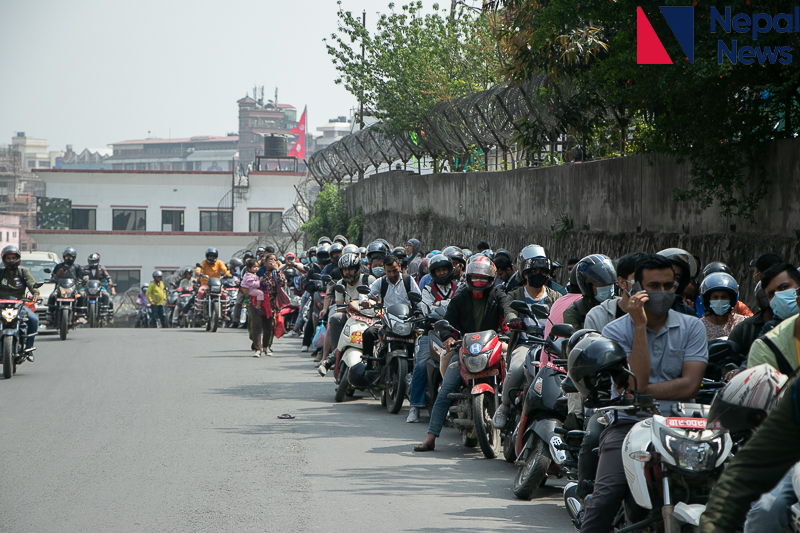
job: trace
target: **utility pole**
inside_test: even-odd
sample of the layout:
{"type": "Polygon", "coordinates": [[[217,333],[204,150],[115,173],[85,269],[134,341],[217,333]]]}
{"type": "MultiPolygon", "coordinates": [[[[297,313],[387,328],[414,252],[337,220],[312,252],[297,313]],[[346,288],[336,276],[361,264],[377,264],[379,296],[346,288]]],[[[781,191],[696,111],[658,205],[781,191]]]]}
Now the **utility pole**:
{"type": "MultiPolygon", "coordinates": [[[[364,130],[364,94],[362,89],[360,99],[359,119],[359,123],[360,129],[364,130]]],[[[364,38],[362,35],[362,48],[361,52],[362,64],[363,65],[365,57],[365,45],[364,38]]],[[[366,33],[366,10],[363,10],[362,15],[362,27],[366,33]]],[[[362,169],[358,169],[358,182],[364,177],[364,173],[362,169]]],[[[352,174],[350,178],[352,180],[352,174]]]]}

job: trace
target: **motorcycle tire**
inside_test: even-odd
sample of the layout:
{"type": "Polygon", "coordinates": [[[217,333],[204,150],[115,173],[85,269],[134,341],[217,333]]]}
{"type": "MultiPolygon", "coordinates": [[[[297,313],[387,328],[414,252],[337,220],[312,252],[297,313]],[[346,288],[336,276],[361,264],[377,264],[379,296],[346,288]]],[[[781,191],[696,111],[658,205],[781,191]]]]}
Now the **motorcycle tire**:
{"type": "Polygon", "coordinates": [[[408,373],[408,360],[398,357],[391,361],[387,370],[385,395],[387,400],[386,405],[387,411],[392,414],[397,414],[401,410],[406,394],[406,386],[407,384],[406,377],[408,373]]]}
{"type": "Polygon", "coordinates": [[[341,374],[341,379],[339,384],[336,389],[334,398],[335,402],[339,403],[343,402],[347,394],[350,387],[349,379],[348,378],[349,368],[345,367],[345,370],[341,374]]]}
{"type": "Polygon", "coordinates": [[[511,433],[506,435],[503,444],[503,454],[505,461],[512,464],[516,461],[517,457],[516,452],[516,443],[517,429],[511,433]]]}
{"type": "Polygon", "coordinates": [[[88,317],[87,318],[88,325],[91,329],[97,327],[96,320],[97,322],[96,304],[90,304],[87,313],[88,317]]]}
{"type": "Polygon", "coordinates": [[[380,400],[381,406],[386,407],[387,403],[387,397],[386,392],[384,389],[382,392],[381,390],[381,395],[380,400]]]}
{"type": "Polygon", "coordinates": [[[491,459],[496,457],[500,447],[500,430],[495,428],[492,424],[492,418],[496,409],[494,394],[489,392],[473,396],[472,400],[473,402],[472,409],[478,443],[485,457],[491,459]]]}
{"type": "Polygon", "coordinates": [[[14,367],[13,336],[4,336],[2,344],[3,366],[3,375],[4,379],[10,379],[14,373],[14,367]]]}
{"type": "Polygon", "coordinates": [[[61,318],[59,326],[59,335],[61,340],[66,340],[69,326],[69,321],[70,313],[69,309],[64,308],[61,312],[61,318]]]}
{"type": "Polygon", "coordinates": [[[462,443],[464,447],[469,448],[474,448],[478,446],[478,439],[469,435],[465,433],[466,434],[462,434],[462,443]]]}
{"type": "Polygon", "coordinates": [[[519,467],[513,483],[512,490],[516,497],[523,500],[531,500],[535,493],[536,489],[540,487],[545,479],[549,468],[551,464],[547,444],[536,435],[531,435],[528,439],[535,439],[529,451],[523,466],[519,467]]]}
{"type": "Polygon", "coordinates": [[[218,301],[216,304],[212,306],[212,315],[210,319],[211,325],[210,332],[216,332],[219,326],[220,322],[220,305],[218,301]]]}

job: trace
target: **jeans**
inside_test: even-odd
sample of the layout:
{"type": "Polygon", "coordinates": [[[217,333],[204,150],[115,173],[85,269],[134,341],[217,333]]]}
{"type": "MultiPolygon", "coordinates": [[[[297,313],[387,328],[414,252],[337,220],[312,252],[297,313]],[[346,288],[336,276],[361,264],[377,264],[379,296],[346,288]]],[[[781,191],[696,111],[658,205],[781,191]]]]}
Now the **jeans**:
{"type": "Polygon", "coordinates": [[[30,348],[34,346],[35,336],[34,334],[38,332],[39,323],[39,319],[36,313],[34,312],[26,306],[24,306],[23,309],[27,316],[27,333],[28,337],[26,341],[26,348],[30,348]]]}
{"type": "Polygon", "coordinates": [[[578,459],[578,485],[577,494],[580,499],[584,499],[587,495],[591,493],[591,489],[597,470],[599,459],[593,450],[599,446],[600,437],[606,426],[600,423],[603,413],[597,411],[590,418],[586,426],[586,433],[582,441],[578,459]]]}
{"type": "MultiPolygon", "coordinates": [[[[523,383],[525,376],[524,362],[531,347],[523,345],[514,349],[503,385],[502,390],[502,403],[509,406],[512,402],[511,393],[513,388],[519,389],[523,383]]],[[[517,389],[517,394],[520,392],[517,389]]]]}
{"type": "MultiPolygon", "coordinates": [[[[448,366],[438,395],[432,411],[428,431],[438,437],[452,401],[448,398],[448,394],[455,392],[462,383],[461,370],[459,365],[453,368],[448,366]]],[[[450,361],[458,361],[456,353],[450,361]]]]}
{"type": "Polygon", "coordinates": [[[156,328],[156,319],[160,320],[162,328],[167,328],[166,319],[164,305],[151,305],[151,314],[149,328],[156,328]]]}
{"type": "Polygon", "coordinates": [[[327,327],[326,340],[330,338],[330,348],[329,352],[326,356],[326,359],[328,368],[332,368],[335,363],[337,350],[340,337],[346,323],[349,317],[346,313],[340,312],[332,314],[329,319],[327,327]]]}
{"type": "Polygon", "coordinates": [[[429,345],[429,338],[427,334],[420,338],[416,354],[409,395],[411,407],[426,408],[425,394],[428,383],[427,374],[427,364],[430,358],[429,345]]]}
{"type": "Polygon", "coordinates": [[[600,436],[600,454],[594,488],[591,498],[587,503],[583,521],[581,527],[581,533],[608,533],[627,491],[627,482],[622,459],[622,447],[625,437],[636,422],[624,420],[607,427],[600,436]]]}
{"type": "Polygon", "coordinates": [[[753,504],[747,515],[743,533],[767,533],[783,531],[790,524],[792,513],[790,508],[797,500],[792,483],[792,471],[790,470],[770,493],[763,494],[759,500],[753,504]]]}

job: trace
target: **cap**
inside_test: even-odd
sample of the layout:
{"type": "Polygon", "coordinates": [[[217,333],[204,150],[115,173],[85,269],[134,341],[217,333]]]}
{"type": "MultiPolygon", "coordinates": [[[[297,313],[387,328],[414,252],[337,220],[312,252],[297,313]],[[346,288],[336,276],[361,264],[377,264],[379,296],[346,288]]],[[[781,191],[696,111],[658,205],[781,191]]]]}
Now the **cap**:
{"type": "Polygon", "coordinates": [[[285,257],[287,259],[292,258],[290,259],[295,259],[295,254],[291,253],[287,253],[285,257]]]}

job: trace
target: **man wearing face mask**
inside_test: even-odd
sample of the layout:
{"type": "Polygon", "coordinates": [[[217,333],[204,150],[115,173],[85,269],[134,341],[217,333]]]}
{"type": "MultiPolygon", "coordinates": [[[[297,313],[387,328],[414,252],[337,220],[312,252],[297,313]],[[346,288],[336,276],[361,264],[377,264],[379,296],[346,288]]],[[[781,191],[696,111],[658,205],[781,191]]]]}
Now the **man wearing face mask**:
{"type": "Polygon", "coordinates": [[[752,367],[766,363],[777,369],[782,373],[789,375],[798,368],[800,361],[800,322],[797,318],[800,304],[800,296],[797,291],[800,287],[800,274],[794,266],[786,263],[781,263],[768,268],[762,275],[761,279],[774,316],[780,323],[753,343],[748,356],[747,366],[752,367]]]}
{"type": "Polygon", "coordinates": [[[563,322],[572,325],[576,331],[584,328],[585,319],[589,311],[596,306],[614,297],[614,284],[617,280],[616,270],[610,258],[602,254],[593,254],[580,260],[576,266],[576,277],[583,297],[576,301],[564,311],[563,322]]]}
{"type": "MultiPolygon", "coordinates": [[[[57,264],[52,270],[51,281],[56,282],[62,278],[69,278],[74,279],[78,283],[83,277],[89,275],[79,265],[75,264],[77,253],[73,247],[68,247],[62,253],[62,263],[57,264]]],[[[56,299],[56,291],[53,291],[48,300],[48,321],[54,324],[54,318],[56,299]]],[[[77,307],[85,307],[85,297],[79,293],[77,302],[77,307]]]]}
{"type": "Polygon", "coordinates": [[[583,328],[601,331],[609,323],[625,315],[628,311],[631,291],[635,282],[634,277],[637,263],[647,255],[640,252],[634,252],[619,258],[616,262],[617,285],[621,292],[621,298],[612,298],[591,309],[586,316],[583,328]]]}
{"type": "MultiPolygon", "coordinates": [[[[504,309],[504,316],[510,329],[515,330],[524,330],[529,325],[544,326],[543,321],[534,323],[532,319],[525,317],[520,317],[518,313],[511,308],[511,302],[516,300],[525,302],[529,307],[534,304],[544,305],[549,310],[561,294],[545,285],[550,278],[552,264],[545,251],[540,245],[529,245],[521,251],[519,257],[518,270],[526,282],[524,286],[520,286],[513,289],[506,295],[504,309]]],[[[503,385],[502,404],[496,411],[493,420],[493,426],[502,429],[507,424],[507,415],[511,400],[511,389],[520,387],[525,377],[524,372],[524,361],[531,346],[521,345],[514,349],[503,385]]]]}
{"type": "MultiPolygon", "coordinates": [[[[675,274],[669,260],[660,255],[648,255],[638,262],[634,279],[644,289],[631,295],[627,315],[608,324],[603,330],[603,336],[615,341],[628,353],[630,369],[637,378],[638,392],[653,396],[664,416],[670,416],[672,404],[694,398],[698,391],[707,365],[708,355],[705,329],[698,318],[670,310],[676,298],[675,274]]],[[[580,533],[607,533],[628,489],[622,461],[622,445],[626,435],[638,419],[617,411],[612,421],[600,436],[600,452],[594,489],[586,508],[580,533]]]]}

